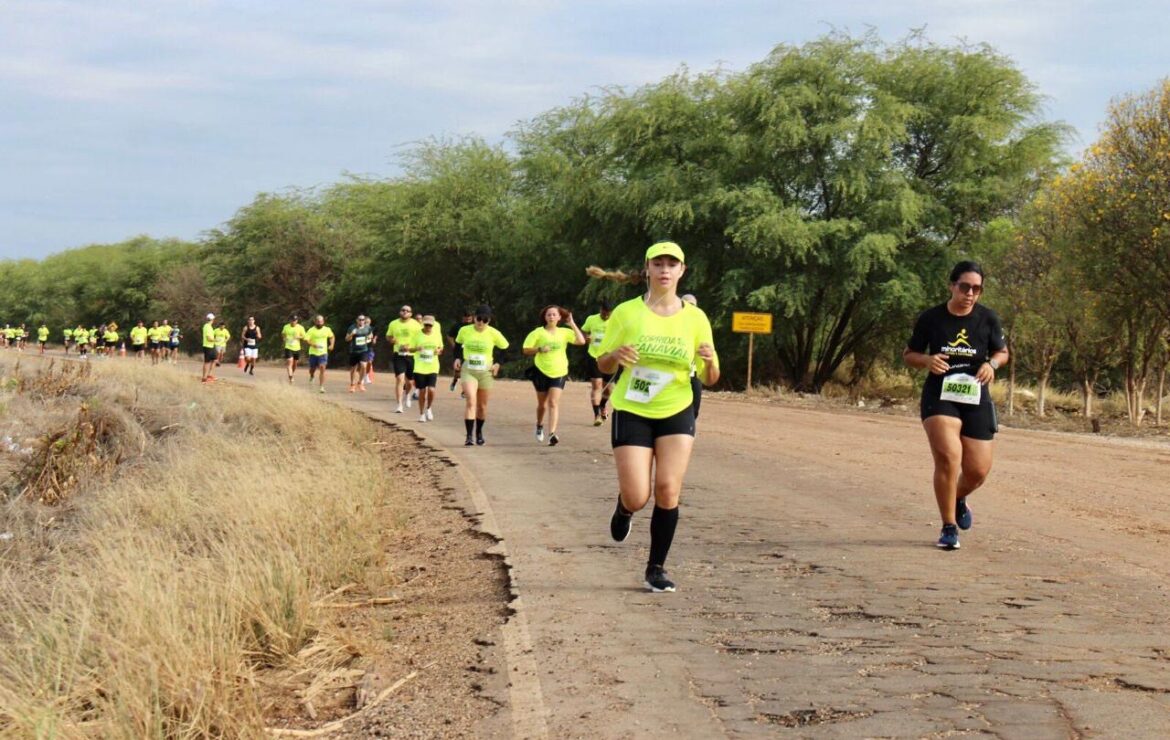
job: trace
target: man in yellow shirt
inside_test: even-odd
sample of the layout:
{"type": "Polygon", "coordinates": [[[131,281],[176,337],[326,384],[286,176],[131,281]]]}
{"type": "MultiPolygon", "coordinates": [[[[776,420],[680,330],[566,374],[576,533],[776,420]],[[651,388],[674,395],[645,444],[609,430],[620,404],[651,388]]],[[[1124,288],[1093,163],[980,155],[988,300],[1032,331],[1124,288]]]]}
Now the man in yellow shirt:
{"type": "Polygon", "coordinates": [[[306,333],[305,328],[299,324],[299,317],[295,314],[290,316],[289,321],[282,327],[281,334],[283,345],[283,353],[286,360],[286,370],[289,384],[293,383],[294,375],[300,358],[301,342],[305,339],[306,333]]]}
{"type": "Polygon", "coordinates": [[[404,395],[406,408],[411,407],[411,394],[413,389],[414,355],[409,351],[411,340],[422,328],[420,323],[414,319],[411,306],[403,305],[400,309],[398,318],[389,323],[385,336],[391,344],[393,352],[393,370],[396,378],[395,389],[397,405],[395,413],[403,413],[404,395]]]}
{"type": "Polygon", "coordinates": [[[203,356],[202,383],[214,382],[216,378],[213,373],[213,369],[216,363],[218,355],[216,350],[215,317],[214,313],[208,313],[201,332],[203,356]]]}
{"type": "Polygon", "coordinates": [[[137,358],[141,359],[145,357],[145,353],[149,331],[145,326],[143,321],[139,321],[129,332],[132,350],[137,358]]]}
{"type": "Polygon", "coordinates": [[[325,393],[324,385],[329,353],[334,350],[335,337],[331,328],[325,325],[324,317],[319,314],[314,317],[314,326],[305,332],[305,339],[308,345],[310,385],[315,374],[319,374],[319,393],[325,393]]]}

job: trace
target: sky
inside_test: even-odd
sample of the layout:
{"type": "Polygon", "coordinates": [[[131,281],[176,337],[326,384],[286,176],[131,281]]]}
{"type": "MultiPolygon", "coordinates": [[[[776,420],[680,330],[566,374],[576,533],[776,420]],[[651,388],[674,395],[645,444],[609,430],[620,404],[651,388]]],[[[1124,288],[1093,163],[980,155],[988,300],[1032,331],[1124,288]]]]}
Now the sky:
{"type": "Polygon", "coordinates": [[[149,0],[0,0],[0,258],[38,258],[76,246],[119,241],[139,234],[190,239],[219,226],[260,193],[330,184],[350,173],[380,177],[397,175],[401,153],[425,138],[475,135],[499,143],[516,124],[604,87],[652,84],[684,65],[693,71],[746,69],[779,44],[801,45],[834,30],[860,35],[871,29],[891,43],[920,28],[935,43],[988,43],[1014,60],[1046,98],[1044,117],[1069,123],[1077,133],[1068,150],[1074,154],[1094,141],[1112,98],[1148,90],[1170,73],[1165,31],[1170,0],[724,0],[430,1],[382,0],[149,0]]]}

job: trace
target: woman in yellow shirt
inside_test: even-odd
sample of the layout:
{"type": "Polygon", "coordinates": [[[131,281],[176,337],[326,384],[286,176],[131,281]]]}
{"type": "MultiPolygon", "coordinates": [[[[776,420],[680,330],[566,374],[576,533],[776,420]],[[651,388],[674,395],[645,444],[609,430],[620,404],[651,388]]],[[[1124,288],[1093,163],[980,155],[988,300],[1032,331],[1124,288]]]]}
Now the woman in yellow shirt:
{"type": "Polygon", "coordinates": [[[523,344],[523,354],[534,358],[534,366],[529,371],[537,396],[536,427],[535,435],[537,442],[544,442],[544,419],[547,408],[549,420],[549,446],[556,446],[559,442],[557,435],[559,416],[559,402],[568,374],[569,366],[566,348],[570,345],[585,345],[585,337],[574,321],[571,312],[558,306],[551,305],[544,308],[541,314],[544,325],[533,330],[526,338],[523,344]],[[567,327],[559,326],[562,320],[567,322],[567,327]]]}
{"type": "Polygon", "coordinates": [[[474,433],[474,444],[482,446],[486,443],[483,434],[490,391],[499,370],[499,363],[494,354],[496,350],[505,350],[509,345],[508,340],[496,329],[490,326],[492,312],[489,306],[483,304],[475,312],[474,322],[461,328],[455,339],[457,355],[454,365],[455,372],[460,372],[466,401],[465,412],[466,446],[472,446],[474,433]]]}
{"type": "Polygon", "coordinates": [[[677,526],[680,491],[694,444],[695,424],[690,374],[693,363],[703,384],[712,385],[720,376],[710,323],[701,310],[680,300],[676,289],[686,270],[683,250],[671,241],[652,245],[644,254],[648,293],[617,306],[610,317],[597,364],[602,372],[611,373],[623,368],[611,398],[614,409],[611,436],[620,492],[611,523],[611,537],[620,542],[628,538],[633,513],[643,508],[654,495],[650,549],[644,584],[653,592],[674,592],[676,588],[663,567],[677,526]]]}

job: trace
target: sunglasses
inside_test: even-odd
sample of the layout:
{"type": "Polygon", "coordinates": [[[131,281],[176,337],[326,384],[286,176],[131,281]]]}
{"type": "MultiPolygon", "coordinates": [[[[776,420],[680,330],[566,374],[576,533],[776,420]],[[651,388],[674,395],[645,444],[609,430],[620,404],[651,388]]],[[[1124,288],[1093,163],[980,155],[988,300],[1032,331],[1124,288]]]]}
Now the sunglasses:
{"type": "Polygon", "coordinates": [[[475,317],[474,320],[476,322],[482,322],[486,323],[489,319],[486,317],[475,317]]]}
{"type": "Polygon", "coordinates": [[[973,284],[965,282],[959,282],[955,284],[960,293],[965,294],[980,295],[983,291],[983,286],[980,284],[973,284]]]}

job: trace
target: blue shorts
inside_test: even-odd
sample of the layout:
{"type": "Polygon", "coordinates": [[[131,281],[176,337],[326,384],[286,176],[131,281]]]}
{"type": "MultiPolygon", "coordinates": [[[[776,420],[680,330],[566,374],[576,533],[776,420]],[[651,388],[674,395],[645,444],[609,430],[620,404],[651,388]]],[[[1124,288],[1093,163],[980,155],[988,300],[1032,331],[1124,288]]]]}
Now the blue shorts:
{"type": "Polygon", "coordinates": [[[315,370],[319,368],[326,368],[328,363],[328,355],[309,355],[308,359],[309,363],[309,370],[315,370]]]}

